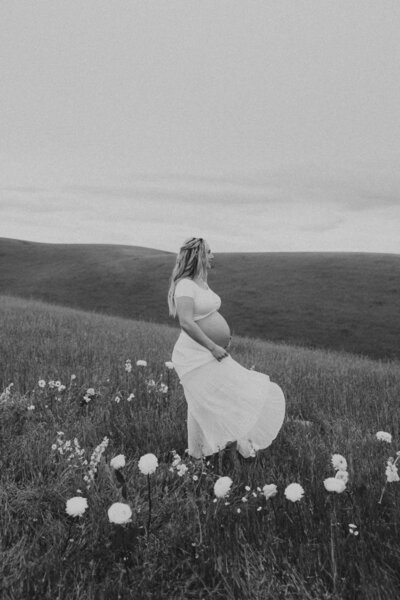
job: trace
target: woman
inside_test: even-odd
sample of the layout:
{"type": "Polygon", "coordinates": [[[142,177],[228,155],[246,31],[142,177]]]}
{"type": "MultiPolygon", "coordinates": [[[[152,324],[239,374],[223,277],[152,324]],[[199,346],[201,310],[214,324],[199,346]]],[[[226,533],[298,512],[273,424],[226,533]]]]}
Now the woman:
{"type": "Polygon", "coordinates": [[[277,435],[282,425],[285,412],[285,399],[281,388],[262,373],[247,369],[234,360],[228,353],[231,337],[229,326],[219,311],[222,299],[207,286],[207,275],[214,257],[207,242],[202,238],[193,237],[186,240],[180,250],[171,276],[168,296],[169,314],[179,319],[181,332],[174,347],[171,360],[182,384],[188,407],[188,444],[189,454],[196,458],[213,454],[226,447],[228,443],[236,442],[238,450],[243,457],[255,456],[256,450],[268,447],[277,435]]]}

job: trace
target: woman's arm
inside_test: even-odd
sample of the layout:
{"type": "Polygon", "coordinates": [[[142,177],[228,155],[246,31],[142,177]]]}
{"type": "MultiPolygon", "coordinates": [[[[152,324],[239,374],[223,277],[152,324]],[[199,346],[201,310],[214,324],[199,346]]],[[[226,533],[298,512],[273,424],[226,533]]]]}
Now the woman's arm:
{"type": "Polygon", "coordinates": [[[219,360],[228,355],[225,349],[213,342],[201,329],[193,319],[194,307],[194,303],[192,298],[184,296],[176,298],[177,314],[181,328],[193,339],[211,352],[213,356],[219,360]]]}
{"type": "Polygon", "coordinates": [[[194,303],[193,299],[187,296],[181,296],[176,299],[177,314],[181,328],[193,339],[211,352],[216,345],[201,329],[196,323],[193,318],[194,310],[194,303]]]}

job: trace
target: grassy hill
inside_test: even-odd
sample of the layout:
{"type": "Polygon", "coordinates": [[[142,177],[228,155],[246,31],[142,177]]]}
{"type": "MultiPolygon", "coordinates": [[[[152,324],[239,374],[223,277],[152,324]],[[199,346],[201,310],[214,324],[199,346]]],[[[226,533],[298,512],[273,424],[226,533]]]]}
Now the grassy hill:
{"type": "Polygon", "coordinates": [[[183,454],[186,446],[186,403],[177,377],[165,365],[178,334],[173,327],[95,314],[18,298],[0,297],[0,519],[1,537],[0,596],[6,600],[24,598],[45,600],[153,598],[171,600],[216,600],[335,599],[392,600],[400,596],[399,561],[399,522],[400,482],[388,483],[382,498],[386,461],[400,449],[399,397],[400,371],[397,364],[329,351],[313,350],[239,337],[234,338],[231,356],[243,365],[265,373],[284,390],[288,410],[281,432],[268,450],[233,465],[221,457],[214,465],[192,460],[183,454]],[[322,481],[334,475],[330,457],[337,452],[347,458],[349,481],[343,494],[327,493],[322,481]],[[87,460],[106,435],[109,441],[89,489],[84,478],[88,468],[73,450],[76,438],[87,460]],[[147,479],[138,469],[138,458],[149,451],[157,456],[160,465],[150,479],[152,503],[150,529],[147,479]],[[123,526],[110,523],[106,512],[113,502],[123,502],[132,508],[132,522],[123,526]],[[220,474],[230,476],[234,482],[229,497],[214,502],[213,485],[220,474]],[[89,506],[82,517],[68,517],[65,502],[78,494],[86,498],[89,506]],[[286,485],[295,482],[304,487],[304,497],[294,504],[283,497],[286,485]],[[172,466],[172,449],[178,450],[188,471],[180,476],[172,466]],[[122,453],[127,459],[118,479],[110,466],[110,459],[122,453]],[[279,494],[267,501],[260,490],[266,484],[276,483],[279,494]],[[378,441],[374,434],[380,429],[393,434],[393,444],[378,441]],[[90,386],[95,393],[89,405],[81,400],[90,386]],[[52,378],[67,386],[62,392],[48,384],[52,378]],[[168,383],[168,395],[158,390],[160,382],[168,383]],[[132,359],[132,373],[125,372],[125,360],[132,359]],[[136,367],[136,359],[147,359],[147,367],[136,367]],[[357,525],[357,535],[350,533],[349,523],[357,525]]]}
{"type": "MultiPolygon", "coordinates": [[[[222,298],[221,312],[236,335],[319,348],[328,348],[367,355],[374,358],[400,358],[400,255],[350,253],[216,253],[214,270],[209,275],[209,284],[222,298]]],[[[166,300],[169,277],[175,261],[175,254],[141,247],[117,245],[77,244],[46,244],[0,238],[0,293],[28,298],[34,298],[71,307],[134,319],[177,325],[168,315],[166,300]]]]}

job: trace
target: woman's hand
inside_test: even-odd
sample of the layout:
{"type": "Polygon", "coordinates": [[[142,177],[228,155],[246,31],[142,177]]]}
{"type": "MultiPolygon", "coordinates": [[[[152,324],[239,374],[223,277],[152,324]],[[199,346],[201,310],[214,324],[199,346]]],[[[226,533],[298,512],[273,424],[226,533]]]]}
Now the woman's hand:
{"type": "Polygon", "coordinates": [[[210,350],[212,355],[219,361],[220,361],[225,357],[229,356],[228,352],[222,347],[218,345],[215,345],[212,350],[210,350]]]}

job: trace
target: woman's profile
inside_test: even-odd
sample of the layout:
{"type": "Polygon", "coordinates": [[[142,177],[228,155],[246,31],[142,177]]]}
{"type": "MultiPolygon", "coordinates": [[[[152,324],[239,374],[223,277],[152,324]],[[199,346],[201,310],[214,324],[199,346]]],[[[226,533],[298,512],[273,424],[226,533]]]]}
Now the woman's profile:
{"type": "Polygon", "coordinates": [[[173,349],[171,360],[182,384],[188,408],[188,454],[196,458],[213,454],[223,449],[230,443],[236,443],[237,450],[244,457],[255,456],[255,451],[268,447],[276,437],[283,423],[285,412],[285,399],[281,388],[270,380],[268,375],[243,367],[227,353],[231,342],[231,333],[228,324],[219,311],[222,299],[208,287],[207,278],[214,257],[206,239],[193,237],[186,240],[180,249],[171,275],[168,296],[169,314],[179,319],[181,331],[173,349]]]}

